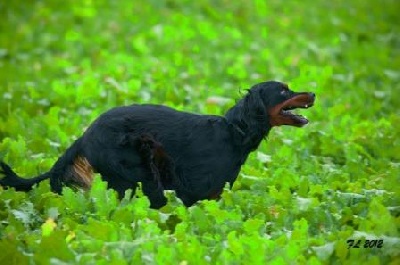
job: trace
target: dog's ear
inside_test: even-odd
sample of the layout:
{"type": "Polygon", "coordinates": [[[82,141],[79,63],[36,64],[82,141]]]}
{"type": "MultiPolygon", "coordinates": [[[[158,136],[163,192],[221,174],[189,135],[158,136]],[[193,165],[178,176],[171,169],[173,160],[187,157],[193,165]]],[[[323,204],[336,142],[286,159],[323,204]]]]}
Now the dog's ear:
{"type": "Polygon", "coordinates": [[[264,92],[261,88],[256,90],[249,90],[248,94],[246,95],[245,102],[245,107],[247,115],[252,116],[257,116],[262,115],[265,117],[267,109],[267,105],[266,105],[264,92]]]}

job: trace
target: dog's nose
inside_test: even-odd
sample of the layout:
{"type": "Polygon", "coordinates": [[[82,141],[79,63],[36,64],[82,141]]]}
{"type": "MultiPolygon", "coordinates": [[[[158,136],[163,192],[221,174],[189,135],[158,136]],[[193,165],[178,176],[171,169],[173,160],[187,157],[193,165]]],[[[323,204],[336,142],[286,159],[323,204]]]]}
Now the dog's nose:
{"type": "Polygon", "coordinates": [[[315,93],[309,92],[309,95],[314,101],[316,97],[315,93]]]}

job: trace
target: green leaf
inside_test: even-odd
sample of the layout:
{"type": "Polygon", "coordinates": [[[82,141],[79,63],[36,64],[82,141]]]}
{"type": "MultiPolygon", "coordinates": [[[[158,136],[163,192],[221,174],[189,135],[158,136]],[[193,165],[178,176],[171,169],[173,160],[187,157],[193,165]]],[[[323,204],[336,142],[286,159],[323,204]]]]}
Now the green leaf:
{"type": "Polygon", "coordinates": [[[63,231],[54,231],[48,236],[44,236],[35,250],[36,255],[34,255],[34,261],[39,264],[50,264],[50,260],[58,260],[62,262],[71,262],[75,261],[75,256],[73,252],[67,245],[66,241],[67,233],[63,231]]]}
{"type": "Polygon", "coordinates": [[[98,178],[94,178],[91,189],[90,193],[90,197],[93,205],[99,216],[102,216],[108,218],[110,214],[114,211],[118,204],[117,196],[115,191],[113,190],[107,189],[107,185],[106,182],[101,181],[101,179],[97,177],[98,178]]]}
{"type": "Polygon", "coordinates": [[[42,231],[42,236],[49,236],[54,230],[57,226],[53,219],[49,218],[50,219],[47,219],[45,223],[43,223],[41,227],[42,231]]]}
{"type": "Polygon", "coordinates": [[[231,251],[235,257],[240,258],[244,253],[244,251],[240,238],[237,237],[235,231],[232,231],[228,234],[227,239],[228,247],[231,251]]]}
{"type": "Polygon", "coordinates": [[[15,240],[9,240],[3,239],[1,240],[0,241],[0,249],[3,251],[0,251],[0,264],[20,264],[22,265],[29,264],[29,260],[28,257],[23,254],[20,250],[18,242],[14,239],[15,240]]]}
{"type": "Polygon", "coordinates": [[[82,229],[86,232],[87,232],[90,237],[96,239],[103,241],[115,241],[119,238],[115,223],[98,221],[91,218],[88,221],[87,225],[80,228],[82,229]]]}

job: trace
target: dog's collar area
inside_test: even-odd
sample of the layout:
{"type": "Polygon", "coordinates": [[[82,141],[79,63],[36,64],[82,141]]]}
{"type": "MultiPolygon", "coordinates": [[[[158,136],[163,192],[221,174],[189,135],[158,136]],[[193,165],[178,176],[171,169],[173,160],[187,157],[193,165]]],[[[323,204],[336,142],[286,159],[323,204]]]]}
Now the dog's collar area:
{"type": "Polygon", "coordinates": [[[315,98],[315,94],[311,93],[296,93],[293,97],[269,109],[268,112],[271,126],[275,126],[288,125],[297,127],[301,127],[309,123],[308,119],[301,115],[295,114],[290,111],[299,108],[311,108],[314,104],[315,98]]]}
{"type": "Polygon", "coordinates": [[[240,135],[243,136],[245,135],[245,133],[238,125],[232,124],[233,128],[238,132],[239,132],[240,135]]]}

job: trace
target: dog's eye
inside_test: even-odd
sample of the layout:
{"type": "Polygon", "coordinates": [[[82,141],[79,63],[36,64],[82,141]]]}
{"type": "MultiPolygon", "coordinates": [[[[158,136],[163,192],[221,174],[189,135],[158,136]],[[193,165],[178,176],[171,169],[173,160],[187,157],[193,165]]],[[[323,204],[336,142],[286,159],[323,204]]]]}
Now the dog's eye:
{"type": "Polygon", "coordinates": [[[289,91],[287,90],[283,90],[279,93],[283,96],[288,96],[289,95],[289,91]]]}

